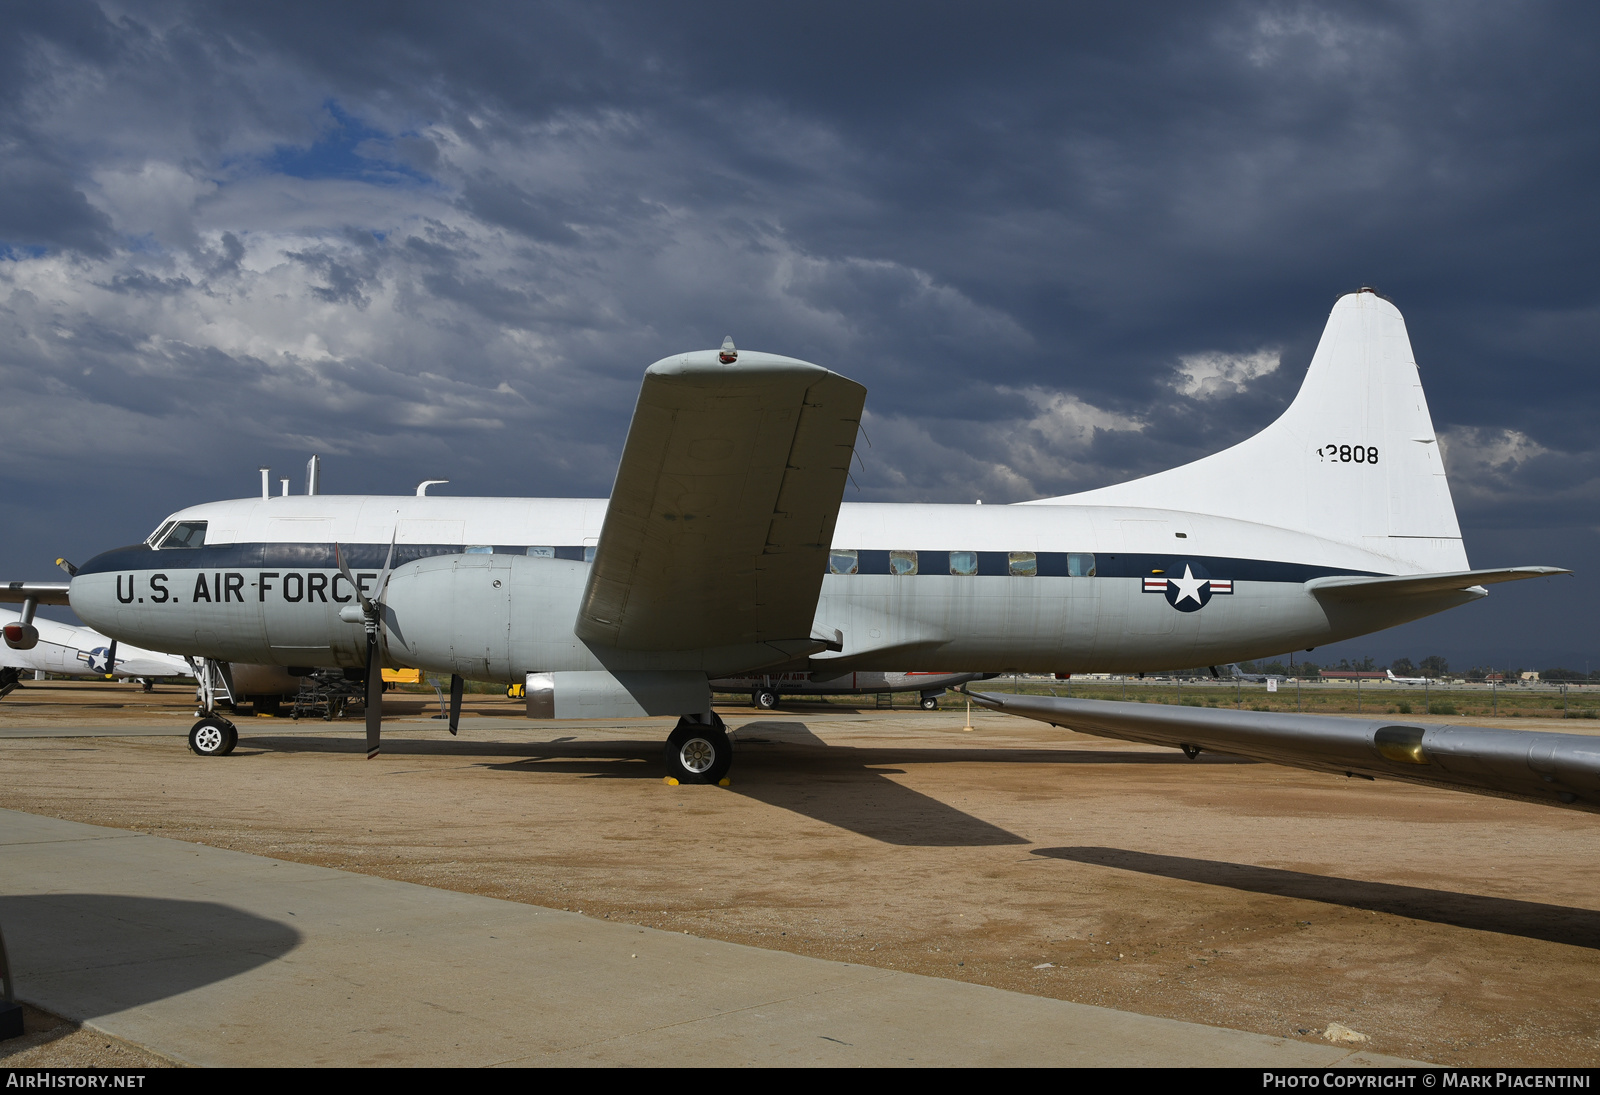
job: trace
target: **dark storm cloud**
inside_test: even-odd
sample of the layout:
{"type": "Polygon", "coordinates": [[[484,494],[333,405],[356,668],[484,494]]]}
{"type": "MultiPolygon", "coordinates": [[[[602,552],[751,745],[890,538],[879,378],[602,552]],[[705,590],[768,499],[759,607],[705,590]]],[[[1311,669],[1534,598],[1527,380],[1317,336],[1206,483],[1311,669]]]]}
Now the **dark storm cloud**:
{"type": "MultiPolygon", "coordinates": [[[[1376,283],[1406,314],[1468,537],[1507,551],[1509,528],[1568,530],[1592,554],[1600,462],[1595,436],[1600,75],[1589,58],[1600,15],[1583,6],[1304,5],[818,4],[101,4],[67,1],[10,7],[0,51],[0,378],[13,397],[2,422],[23,453],[4,474],[21,505],[41,478],[100,499],[93,521],[142,533],[165,506],[243,491],[263,459],[297,467],[320,448],[333,490],[394,490],[442,473],[473,493],[602,493],[608,486],[641,368],[655,358],[733,333],[739,343],[821,361],[868,383],[871,448],[859,498],[1007,501],[1098,486],[1212,452],[1257,430],[1291,399],[1337,293],[1376,283]],[[70,471],[77,451],[87,465],[141,468],[153,486],[132,496],[70,471]]],[[[1270,490],[1280,468],[1244,488],[1270,490]]]]}

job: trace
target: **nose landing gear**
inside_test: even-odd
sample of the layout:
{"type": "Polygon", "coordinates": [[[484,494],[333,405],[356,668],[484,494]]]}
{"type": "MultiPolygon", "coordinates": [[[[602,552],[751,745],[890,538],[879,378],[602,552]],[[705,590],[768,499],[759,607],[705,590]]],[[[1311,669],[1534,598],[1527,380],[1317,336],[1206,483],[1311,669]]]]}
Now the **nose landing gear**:
{"type": "Polygon", "coordinates": [[[238,731],[232,723],[215,715],[209,715],[196,722],[189,733],[189,748],[199,756],[225,756],[233,751],[238,741],[238,731]]]}

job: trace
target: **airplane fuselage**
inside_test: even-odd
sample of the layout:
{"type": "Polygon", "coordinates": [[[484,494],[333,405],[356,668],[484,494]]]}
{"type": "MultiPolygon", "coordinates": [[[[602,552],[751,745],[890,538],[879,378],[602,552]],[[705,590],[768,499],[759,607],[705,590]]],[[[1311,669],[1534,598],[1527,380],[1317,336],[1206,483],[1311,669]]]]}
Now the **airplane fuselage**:
{"type": "MultiPolygon", "coordinates": [[[[205,523],[202,547],[120,548],[91,559],[72,580],[71,603],[79,616],[115,638],[180,654],[288,666],[363,666],[365,636],[352,588],[336,566],[335,544],[365,590],[375,583],[393,541],[395,570],[384,598],[387,663],[510,683],[531,672],[693,669],[718,677],[769,669],[1010,672],[1127,672],[1224,663],[1328,643],[1437,612],[1483,595],[1463,590],[1362,605],[1323,603],[1305,584],[1327,576],[1409,574],[1420,568],[1378,551],[1264,524],[1172,510],[1084,505],[998,506],[851,504],[841,506],[814,623],[819,633],[838,632],[840,649],[803,658],[758,644],[687,652],[595,648],[575,636],[574,627],[607,500],[318,495],[236,500],[193,506],[168,518],[179,525],[205,523]]],[[[1465,557],[1458,539],[1437,548],[1465,557]]]]}

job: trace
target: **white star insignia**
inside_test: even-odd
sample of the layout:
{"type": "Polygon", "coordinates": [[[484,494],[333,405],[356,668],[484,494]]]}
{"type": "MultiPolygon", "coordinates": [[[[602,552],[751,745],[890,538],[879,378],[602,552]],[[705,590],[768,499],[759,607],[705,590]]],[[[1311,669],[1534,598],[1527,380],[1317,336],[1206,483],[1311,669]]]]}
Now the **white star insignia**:
{"type": "Polygon", "coordinates": [[[1210,579],[1193,577],[1191,567],[1186,563],[1184,576],[1180,578],[1169,578],[1169,582],[1178,590],[1178,596],[1173,600],[1174,605],[1180,603],[1186,599],[1191,599],[1197,603],[1202,603],[1199,594],[1201,587],[1207,584],[1210,579]]]}

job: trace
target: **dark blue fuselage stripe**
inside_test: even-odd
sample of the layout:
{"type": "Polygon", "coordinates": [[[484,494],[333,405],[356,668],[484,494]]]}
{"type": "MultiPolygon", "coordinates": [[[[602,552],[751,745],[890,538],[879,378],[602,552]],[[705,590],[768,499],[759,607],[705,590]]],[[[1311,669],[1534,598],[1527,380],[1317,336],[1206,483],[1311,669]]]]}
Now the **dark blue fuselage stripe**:
{"type": "MultiPolygon", "coordinates": [[[[1339,575],[1378,576],[1380,572],[1256,559],[1165,554],[1040,552],[1036,554],[1036,573],[1044,577],[1069,577],[1069,556],[1078,554],[1081,568],[1086,557],[1092,559],[1097,577],[1143,578],[1155,574],[1181,577],[1187,564],[1195,574],[1223,580],[1301,584],[1311,579],[1339,575]]],[[[155,551],[142,544],[114,549],[93,558],[78,570],[80,574],[153,570],[242,570],[246,569],[333,570],[337,565],[331,543],[240,543],[155,551]]],[[[339,547],[349,568],[380,570],[389,552],[388,544],[352,544],[339,547]]],[[[463,545],[395,545],[393,567],[433,556],[462,554],[463,545]]],[[[1010,574],[1010,552],[976,551],[979,576],[1004,576],[1010,574]]],[[[858,550],[858,574],[890,575],[890,552],[886,550],[858,550]]],[[[917,552],[918,574],[949,574],[951,552],[945,551],[917,552]]],[[[583,562],[586,550],[581,546],[555,546],[555,557],[583,562]]],[[[494,554],[527,554],[525,546],[495,545],[494,554]]]]}

